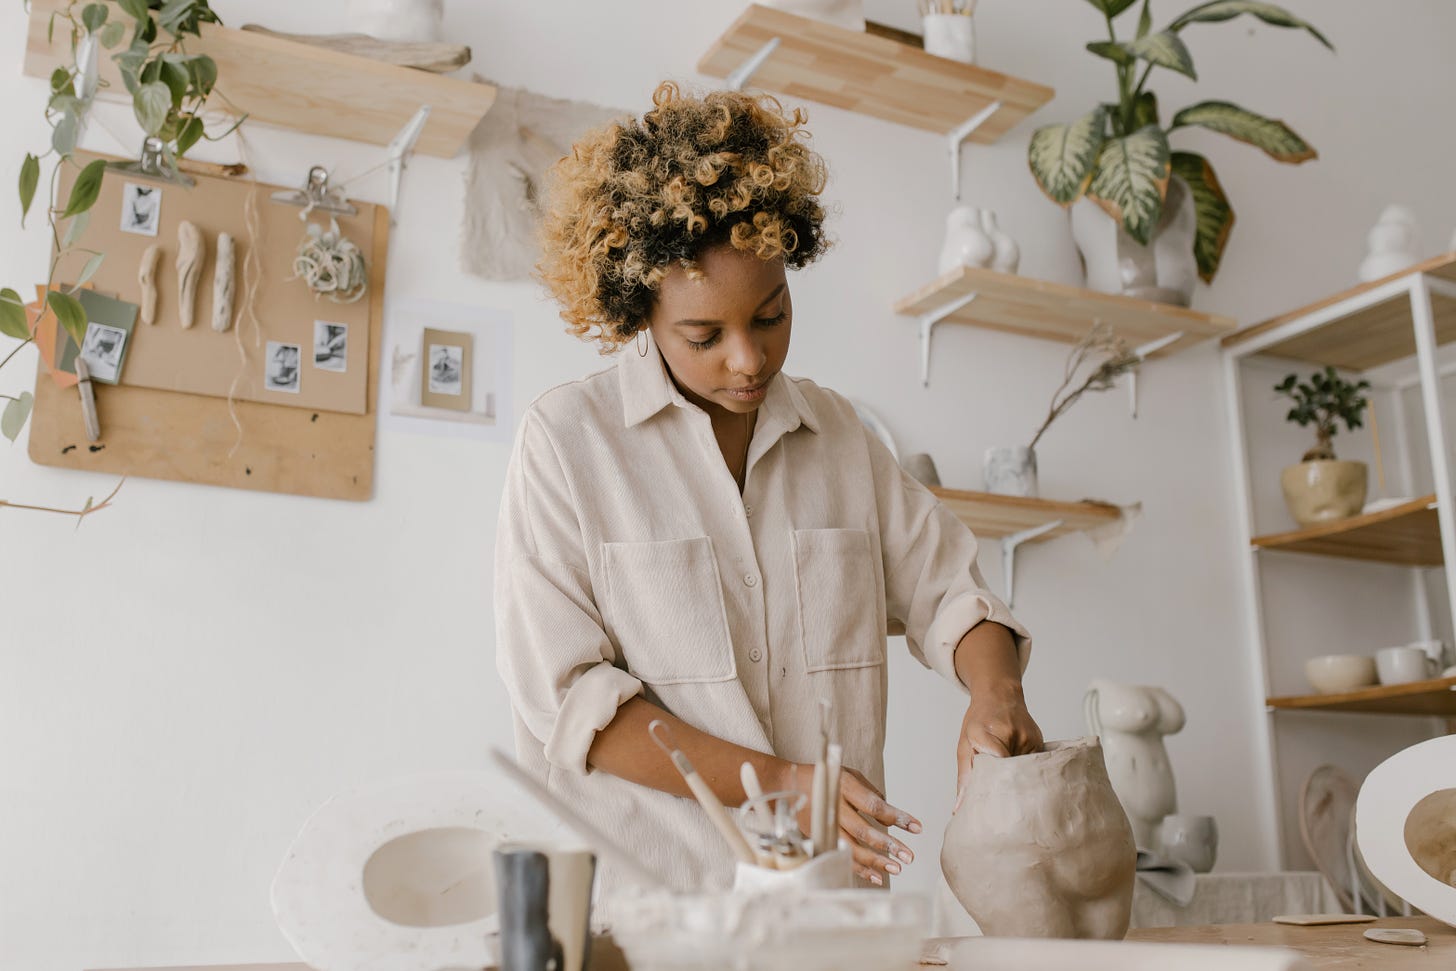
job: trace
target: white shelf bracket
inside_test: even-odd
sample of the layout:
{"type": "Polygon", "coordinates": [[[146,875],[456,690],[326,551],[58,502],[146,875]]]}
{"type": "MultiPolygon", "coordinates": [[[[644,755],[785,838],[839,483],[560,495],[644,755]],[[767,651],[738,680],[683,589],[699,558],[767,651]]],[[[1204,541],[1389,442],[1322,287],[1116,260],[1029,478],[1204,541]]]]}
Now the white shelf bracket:
{"type": "Polygon", "coordinates": [[[978,294],[973,292],[941,306],[918,318],[919,329],[920,375],[923,387],[928,387],[931,343],[933,330],[936,325],[975,300],[978,294]]]}
{"type": "Polygon", "coordinates": [[[1003,106],[999,100],[992,103],[956,128],[948,134],[948,147],[950,156],[952,195],[956,201],[960,201],[961,151],[964,141],[1003,106]]]}
{"type": "Polygon", "coordinates": [[[758,50],[727,76],[725,83],[728,89],[734,91],[741,91],[752,76],[769,56],[776,50],[780,43],[780,37],[773,37],[758,50]]]}
{"type": "Polygon", "coordinates": [[[390,209],[391,225],[396,225],[399,199],[403,173],[409,156],[413,151],[431,112],[431,105],[422,105],[415,114],[394,137],[387,146],[388,160],[388,169],[391,181],[390,186],[390,209]]]}
{"type": "Polygon", "coordinates": [[[1059,519],[1006,536],[1001,539],[1002,560],[1004,580],[1006,591],[1006,605],[1010,607],[1014,606],[1015,577],[1015,558],[1018,547],[1061,527],[1065,521],[1059,519]]]}
{"type": "MultiPolygon", "coordinates": [[[[1176,332],[1137,347],[1133,352],[1138,359],[1139,365],[1152,354],[1178,341],[1184,336],[1183,332],[1176,332]]],[[[1138,416],[1138,370],[1136,369],[1129,374],[1130,416],[1135,420],[1138,416]]]]}

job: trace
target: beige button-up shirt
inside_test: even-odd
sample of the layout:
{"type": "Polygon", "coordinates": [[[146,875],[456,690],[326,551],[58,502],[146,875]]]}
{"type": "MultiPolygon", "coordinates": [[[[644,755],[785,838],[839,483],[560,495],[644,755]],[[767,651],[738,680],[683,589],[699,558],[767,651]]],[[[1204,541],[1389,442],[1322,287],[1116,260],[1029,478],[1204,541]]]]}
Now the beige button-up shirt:
{"type": "MultiPolygon", "coordinates": [[[[882,788],[887,688],[887,631],[904,632],[911,653],[957,686],[953,650],[968,629],[988,619],[1013,628],[1024,668],[1031,641],[1003,604],[988,591],[976,565],[977,543],[970,531],[919,483],[903,472],[883,444],[866,430],[845,398],[810,381],[781,374],[772,382],[757,417],[742,495],[719,451],[707,414],[680,395],[653,344],[645,358],[629,345],[615,367],[546,392],[525,413],[508,472],[498,529],[495,581],[497,663],[512,700],[519,761],[561,796],[683,890],[723,887],[731,881],[733,857],[697,804],[590,769],[585,760],[593,740],[628,699],[642,695],[699,729],[741,745],[799,762],[812,762],[818,750],[820,697],[832,701],[831,737],[842,744],[844,761],[882,788]]],[[[607,887],[623,878],[602,862],[607,887]]]]}

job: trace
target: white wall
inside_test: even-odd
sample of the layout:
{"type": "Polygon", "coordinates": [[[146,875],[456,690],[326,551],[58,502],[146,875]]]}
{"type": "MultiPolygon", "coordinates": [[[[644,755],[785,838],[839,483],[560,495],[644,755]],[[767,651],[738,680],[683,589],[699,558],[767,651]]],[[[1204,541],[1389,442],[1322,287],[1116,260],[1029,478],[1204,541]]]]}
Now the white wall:
{"type": "MultiPolygon", "coordinates": [[[[507,703],[493,673],[489,566],[506,446],[381,433],[375,499],[367,504],[318,501],[143,480],[128,481],[116,507],[75,530],[61,519],[0,510],[0,967],[34,970],[289,959],[267,907],[270,876],[304,816],[333,792],[355,783],[419,769],[481,765],[486,746],[508,743],[507,703]]],[[[1032,710],[1051,738],[1080,732],[1080,693],[1093,676],[1165,684],[1188,708],[1189,728],[1170,741],[1185,809],[1218,815],[1224,869],[1272,865],[1272,823],[1258,811],[1264,782],[1235,562],[1239,551],[1216,347],[1209,345],[1147,369],[1142,420],[1129,423],[1123,393],[1083,401],[1040,447],[1045,495],[1144,501],[1146,514],[1120,553],[1105,563],[1078,537],[1028,552],[1019,579],[1019,611],[1039,640],[1027,685],[1032,710]]],[[[1197,91],[1163,75],[1157,88],[1166,112],[1199,97],[1222,97],[1287,120],[1321,150],[1321,161],[1294,170],[1213,136],[1184,139],[1208,150],[1240,216],[1219,282],[1196,301],[1249,322],[1336,290],[1351,280],[1365,229],[1386,201],[1418,203],[1434,250],[1456,220],[1443,164],[1456,146],[1444,96],[1455,80],[1444,43],[1456,30],[1456,10],[1437,0],[1383,6],[1378,24],[1364,2],[1297,3],[1340,47],[1332,57],[1309,38],[1242,21],[1187,32],[1203,81],[1197,91]]],[[[795,281],[799,324],[789,368],[864,401],[888,422],[905,451],[931,451],[947,484],[976,488],[983,449],[1024,440],[1042,414],[1065,355],[1061,346],[949,326],[938,335],[931,389],[918,386],[913,324],[890,313],[891,302],[932,277],[948,195],[940,138],[811,104],[816,144],[832,163],[838,249],[795,281]]],[[[450,5],[449,34],[471,43],[481,73],[549,94],[640,107],[660,77],[693,78],[696,59],[739,9],[737,2],[634,1],[613,3],[450,5]]],[[[387,280],[389,294],[499,307],[515,313],[516,412],[544,388],[600,366],[591,348],[576,347],[530,285],[489,285],[454,270],[462,160],[412,162],[387,280]]],[[[1054,84],[1062,93],[1035,121],[1068,120],[1111,94],[1108,68],[1081,49],[1103,33],[1098,14],[1076,0],[985,0],[978,16],[983,64],[1054,84]]],[[[906,886],[929,887],[951,796],[959,698],[899,654],[894,665],[888,760],[891,797],[927,821],[906,886]]],[[[1026,124],[998,145],[967,151],[967,201],[995,207],[1022,245],[1026,274],[1074,282],[1077,266],[1062,214],[1041,196],[1025,169],[1026,124]]],[[[0,9],[0,62],[13,66],[0,99],[0,187],[13,185],[23,148],[45,144],[42,82],[18,77],[25,17],[13,3],[0,9]]],[[[357,173],[380,159],[375,149],[253,127],[249,159],[260,179],[291,184],[313,162],[357,173]]],[[[0,497],[68,505],[110,489],[111,480],[31,466],[21,444],[0,447],[0,497]]],[[[22,233],[12,200],[0,206],[0,258],[5,286],[41,279],[46,249],[38,220],[22,233]]],[[[225,19],[297,30],[336,31],[335,5],[218,0],[225,19]]],[[[912,4],[871,0],[873,17],[910,26],[912,4]]],[[[0,372],[0,391],[27,387],[29,362],[0,372]]],[[[375,176],[357,194],[381,201],[387,186],[375,176]]],[[[987,545],[986,574],[1000,584],[995,545],[987,545]]],[[[98,133],[89,146],[119,150],[98,133]]]]}

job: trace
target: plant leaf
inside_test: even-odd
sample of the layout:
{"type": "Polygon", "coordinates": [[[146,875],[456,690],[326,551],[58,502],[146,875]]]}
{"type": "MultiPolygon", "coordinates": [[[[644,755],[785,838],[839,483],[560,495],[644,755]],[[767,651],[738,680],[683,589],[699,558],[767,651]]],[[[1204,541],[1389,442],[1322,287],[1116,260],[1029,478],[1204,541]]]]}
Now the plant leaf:
{"type": "Polygon", "coordinates": [[[27,153],[21,167],[19,178],[19,193],[22,210],[22,226],[30,208],[38,185],[40,172],[39,159],[31,154],[27,153]]]}
{"type": "Polygon", "coordinates": [[[1150,10],[1150,0],[1144,0],[1143,6],[1140,14],[1136,37],[1139,39],[1146,37],[1150,30],[1152,21],[1150,10]]]}
{"type": "Polygon", "coordinates": [[[176,139],[178,156],[184,155],[204,134],[204,126],[201,117],[193,116],[184,116],[187,120],[183,125],[176,139]]]}
{"type": "MultiPolygon", "coordinates": [[[[1194,199],[1197,224],[1194,251],[1200,276],[1206,283],[1211,283],[1218,269],[1225,246],[1235,220],[1234,214],[1213,170],[1205,158],[1194,153],[1172,152],[1170,158],[1172,173],[1187,183],[1194,199]]],[[[1293,376],[1288,380],[1292,387],[1293,376]]]]}
{"type": "Polygon", "coordinates": [[[197,55],[188,61],[187,68],[191,76],[193,85],[204,99],[211,93],[218,79],[218,69],[214,60],[206,55],[197,55]]]}
{"type": "Polygon", "coordinates": [[[1186,108],[1175,115],[1169,130],[1188,125],[1196,125],[1225,134],[1259,148],[1278,161],[1296,164],[1317,157],[1317,152],[1281,121],[1267,118],[1224,101],[1207,101],[1186,108]]]}
{"type": "Polygon", "coordinates": [[[1133,123],[1130,130],[1135,131],[1149,125],[1159,125],[1159,120],[1156,96],[1150,91],[1144,91],[1133,104],[1133,123]]]}
{"type": "Polygon", "coordinates": [[[47,303],[61,324],[74,340],[78,347],[83,346],[87,322],[86,315],[83,307],[75,297],[51,290],[47,295],[47,303]]]}
{"type": "Polygon", "coordinates": [[[16,399],[7,402],[3,414],[0,414],[0,432],[12,442],[16,440],[27,420],[31,411],[33,403],[33,395],[29,392],[22,391],[16,399]]]}
{"type": "Polygon", "coordinates": [[[150,19],[150,13],[147,0],[118,0],[120,8],[135,21],[142,22],[150,19]]]}
{"type": "Polygon", "coordinates": [[[173,108],[180,108],[190,83],[190,74],[183,65],[170,60],[164,59],[161,65],[159,78],[169,89],[173,108]]]}
{"type": "Polygon", "coordinates": [[[72,218],[68,226],[62,242],[62,248],[69,248],[80,238],[89,223],[90,215],[89,210],[78,214],[72,218]]]}
{"type": "Polygon", "coordinates": [[[72,187],[67,205],[62,214],[62,218],[67,218],[86,211],[94,204],[99,194],[107,162],[99,159],[88,163],[78,176],[72,187]]]}
{"type": "Polygon", "coordinates": [[[1126,44],[1110,41],[1097,41],[1086,44],[1086,49],[1096,55],[1112,61],[1121,66],[1127,66],[1135,63],[1136,58],[1131,52],[1126,44]]]}
{"type": "Polygon", "coordinates": [[[67,158],[74,152],[79,135],[79,120],[73,112],[65,112],[54,127],[52,135],[52,148],[63,158],[67,158]]]}
{"type": "Polygon", "coordinates": [[[1082,196],[1091,180],[1098,153],[1104,143],[1107,112],[1100,105],[1077,122],[1043,127],[1033,132],[1028,149],[1028,162],[1034,176],[1048,198],[1066,207],[1082,196]]]}
{"type": "Polygon", "coordinates": [[[1131,6],[1137,0],[1087,0],[1108,18],[1115,18],[1131,6]]]}
{"type": "Polygon", "coordinates": [[[72,287],[72,293],[79,289],[93,277],[104,261],[105,253],[95,253],[86,263],[79,277],[72,287]]]}
{"type": "Polygon", "coordinates": [[[124,38],[125,30],[125,24],[120,21],[111,21],[104,26],[100,32],[99,39],[103,47],[107,49],[115,48],[124,38]]]}
{"type": "Polygon", "coordinates": [[[93,2],[88,4],[82,11],[82,22],[88,32],[95,33],[106,23],[108,16],[108,9],[105,4],[93,2]]]}
{"type": "Polygon", "coordinates": [[[139,85],[133,99],[134,112],[139,123],[148,135],[156,135],[166,123],[167,117],[172,107],[172,92],[166,84],[159,81],[150,81],[139,85]]]}
{"type": "Polygon", "coordinates": [[[50,91],[54,94],[62,91],[70,86],[71,79],[71,75],[69,70],[63,67],[57,67],[53,71],[49,81],[50,91]]]}
{"type": "Polygon", "coordinates": [[[1195,80],[1197,79],[1190,51],[1173,30],[1165,30],[1141,38],[1128,45],[1129,53],[1152,64],[1173,70],[1195,80]]]}
{"type": "Polygon", "coordinates": [[[22,301],[17,292],[8,288],[0,290],[0,334],[19,340],[28,340],[31,336],[28,317],[22,301]]]}
{"type": "Polygon", "coordinates": [[[1191,23],[1225,21],[1246,13],[1276,27],[1304,29],[1330,50],[1334,50],[1333,46],[1316,28],[1276,5],[1256,0],[1213,0],[1188,10],[1170,25],[1169,30],[1177,31],[1191,23]]]}
{"type": "Polygon", "coordinates": [[[1166,135],[1156,126],[1150,124],[1128,136],[1107,140],[1099,154],[1088,194],[1136,240],[1144,245],[1148,243],[1160,217],[1170,171],[1170,153],[1166,135]]]}

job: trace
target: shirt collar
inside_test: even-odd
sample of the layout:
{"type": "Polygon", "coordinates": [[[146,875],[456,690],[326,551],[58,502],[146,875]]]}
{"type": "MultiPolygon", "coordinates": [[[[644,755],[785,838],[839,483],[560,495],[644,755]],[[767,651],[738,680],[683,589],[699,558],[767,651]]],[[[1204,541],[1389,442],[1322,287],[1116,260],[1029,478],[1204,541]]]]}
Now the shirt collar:
{"type": "MultiPolygon", "coordinates": [[[[632,427],[656,415],[670,404],[685,407],[690,404],[673,383],[660,352],[648,332],[641,331],[642,337],[627,343],[618,353],[617,369],[626,427],[632,427]],[[645,342],[646,354],[640,353],[638,339],[645,342]]],[[[767,418],[783,432],[791,431],[802,425],[817,433],[819,429],[818,419],[803,393],[792,379],[781,372],[770,385],[759,418],[767,418]]]]}

